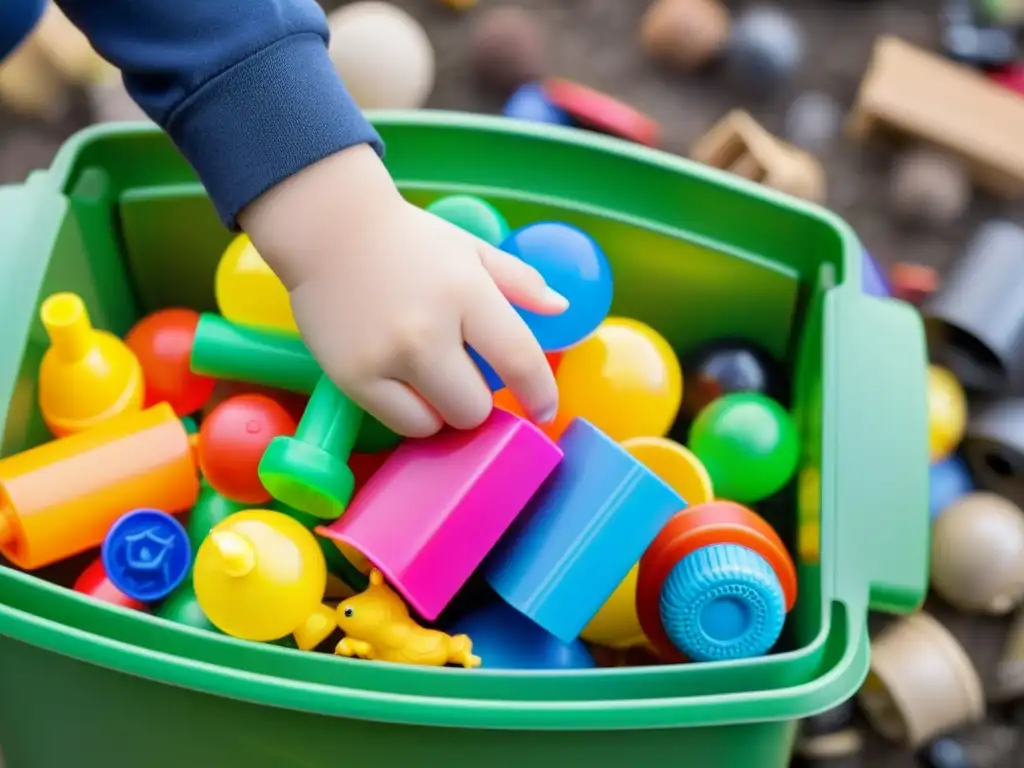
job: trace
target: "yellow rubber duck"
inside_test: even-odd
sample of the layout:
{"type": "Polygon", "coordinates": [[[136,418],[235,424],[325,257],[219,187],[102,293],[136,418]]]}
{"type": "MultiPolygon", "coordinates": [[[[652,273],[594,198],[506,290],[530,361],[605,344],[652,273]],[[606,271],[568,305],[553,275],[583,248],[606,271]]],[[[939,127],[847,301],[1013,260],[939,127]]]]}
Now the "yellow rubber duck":
{"type": "Polygon", "coordinates": [[[440,631],[421,627],[412,619],[404,602],[385,582],[379,569],[371,569],[369,576],[370,582],[365,591],[340,603],[337,609],[337,624],[346,635],[338,644],[334,653],[343,656],[428,666],[460,665],[466,668],[480,667],[481,658],[472,654],[472,641],[466,634],[451,636],[440,631]]]}
{"type": "Polygon", "coordinates": [[[276,511],[251,509],[234,513],[213,528],[197,552],[193,572],[193,583],[198,603],[211,622],[224,633],[242,639],[267,642],[293,635],[300,650],[312,650],[329,636],[336,627],[334,610],[322,603],[327,584],[327,570],[323,553],[313,534],[291,517],[276,511]]]}

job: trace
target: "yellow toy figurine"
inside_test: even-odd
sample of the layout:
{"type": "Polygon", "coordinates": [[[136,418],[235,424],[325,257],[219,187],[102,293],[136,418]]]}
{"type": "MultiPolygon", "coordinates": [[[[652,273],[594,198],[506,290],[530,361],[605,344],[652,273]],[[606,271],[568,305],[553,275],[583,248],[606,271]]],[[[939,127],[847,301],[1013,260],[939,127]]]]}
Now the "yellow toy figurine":
{"type": "Polygon", "coordinates": [[[197,552],[193,572],[193,583],[198,603],[211,622],[224,633],[242,639],[267,642],[293,635],[299,650],[312,650],[329,636],[336,626],[333,610],[321,603],[328,583],[325,557],[313,534],[291,517],[276,511],[251,509],[234,513],[213,528],[197,552]]]}
{"type": "Polygon", "coordinates": [[[373,568],[370,572],[370,583],[365,591],[340,603],[337,609],[337,623],[346,636],[337,645],[335,653],[343,656],[428,666],[460,665],[466,668],[481,666],[481,658],[472,654],[472,640],[466,635],[450,636],[440,631],[421,627],[412,619],[404,602],[384,581],[380,571],[373,568]]]}

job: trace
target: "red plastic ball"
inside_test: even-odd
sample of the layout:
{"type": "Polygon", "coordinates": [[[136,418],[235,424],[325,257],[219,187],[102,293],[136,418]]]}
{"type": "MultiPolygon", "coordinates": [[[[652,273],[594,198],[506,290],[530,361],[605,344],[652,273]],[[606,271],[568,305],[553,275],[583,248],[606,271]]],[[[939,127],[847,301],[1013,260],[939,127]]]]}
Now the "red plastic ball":
{"type": "Polygon", "coordinates": [[[229,398],[217,406],[201,424],[198,441],[198,457],[201,471],[208,482],[218,493],[232,500],[247,504],[262,504],[272,499],[258,478],[258,466],[267,447],[273,438],[284,435],[292,436],[297,428],[296,420],[277,401],[262,395],[246,394],[229,398]]]}
{"type": "Polygon", "coordinates": [[[211,397],[206,403],[200,416],[204,419],[223,402],[230,398],[245,394],[261,395],[274,400],[280,405],[298,422],[304,412],[308,399],[308,395],[301,394],[270,387],[247,383],[218,380],[211,397]]]}
{"type": "Polygon", "coordinates": [[[157,311],[142,318],[127,334],[125,342],[138,358],[143,371],[146,391],[145,400],[146,407],[167,401],[180,417],[199,411],[212,395],[216,379],[195,374],[189,368],[199,314],[189,309],[173,308],[157,311]]]}
{"type": "Polygon", "coordinates": [[[98,558],[83,571],[73,585],[73,589],[78,592],[89,595],[98,600],[130,609],[143,611],[147,610],[145,604],[122,593],[109,579],[103,565],[102,559],[98,558]]]}

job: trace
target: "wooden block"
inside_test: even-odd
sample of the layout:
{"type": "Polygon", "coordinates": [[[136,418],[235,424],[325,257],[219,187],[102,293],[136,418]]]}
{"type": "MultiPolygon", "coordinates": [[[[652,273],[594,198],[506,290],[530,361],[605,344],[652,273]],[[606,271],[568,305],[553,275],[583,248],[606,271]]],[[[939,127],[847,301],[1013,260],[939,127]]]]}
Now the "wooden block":
{"type": "Polygon", "coordinates": [[[821,202],[825,195],[825,176],[823,168],[814,157],[772,135],[743,110],[733,110],[711,128],[691,149],[692,159],[789,194],[815,202],[821,202]]]}
{"type": "Polygon", "coordinates": [[[847,120],[847,132],[854,140],[863,141],[882,131],[892,132],[903,137],[933,145],[961,159],[968,168],[975,183],[992,194],[1011,200],[1024,196],[1024,99],[968,67],[952,62],[891,36],[883,36],[876,41],[871,61],[863,78],[855,104],[847,120]]]}

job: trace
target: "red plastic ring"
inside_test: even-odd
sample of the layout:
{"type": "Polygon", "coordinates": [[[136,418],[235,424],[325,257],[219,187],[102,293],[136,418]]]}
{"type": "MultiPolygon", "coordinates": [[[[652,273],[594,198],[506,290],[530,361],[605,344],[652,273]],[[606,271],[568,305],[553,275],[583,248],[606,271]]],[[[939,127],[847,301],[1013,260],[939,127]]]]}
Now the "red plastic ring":
{"type": "Polygon", "coordinates": [[[554,78],[544,81],[543,90],[551,102],[569,114],[581,125],[645,145],[653,147],[659,145],[661,138],[661,127],[655,120],[613,97],[583,85],[565,79],[554,78]]]}

